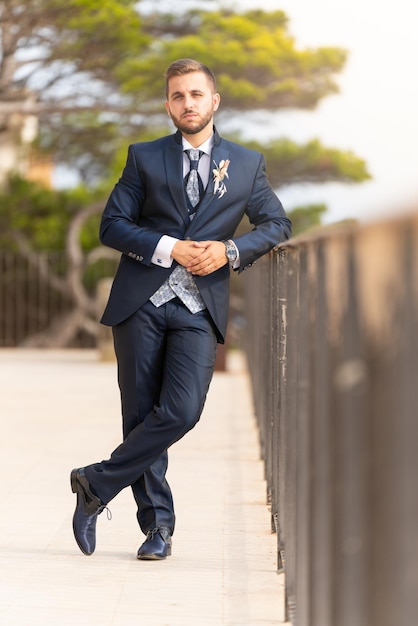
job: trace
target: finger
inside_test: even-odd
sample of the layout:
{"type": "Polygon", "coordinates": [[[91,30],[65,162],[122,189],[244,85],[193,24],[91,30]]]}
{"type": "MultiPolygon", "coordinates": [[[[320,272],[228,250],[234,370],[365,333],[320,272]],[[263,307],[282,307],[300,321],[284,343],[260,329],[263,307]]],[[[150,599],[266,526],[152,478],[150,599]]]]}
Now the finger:
{"type": "Polygon", "coordinates": [[[191,273],[197,275],[205,275],[209,274],[216,269],[214,265],[214,264],[206,262],[205,263],[197,264],[196,266],[190,267],[188,268],[191,273]]]}
{"type": "Polygon", "coordinates": [[[195,269],[201,268],[199,269],[201,269],[207,266],[210,262],[210,261],[207,256],[202,253],[202,254],[195,257],[188,263],[189,267],[193,267],[195,269]]]}

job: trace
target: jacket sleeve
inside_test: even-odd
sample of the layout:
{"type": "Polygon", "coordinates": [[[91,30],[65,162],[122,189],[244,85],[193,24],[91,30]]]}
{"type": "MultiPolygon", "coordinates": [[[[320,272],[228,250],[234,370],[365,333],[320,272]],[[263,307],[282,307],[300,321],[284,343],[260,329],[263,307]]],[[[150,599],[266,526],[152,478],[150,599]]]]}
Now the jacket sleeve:
{"type": "Polygon", "coordinates": [[[253,185],[251,194],[247,203],[246,213],[253,227],[252,231],[233,238],[239,250],[240,260],[239,273],[250,266],[255,260],[268,252],[276,245],[288,239],[291,235],[291,221],[288,219],[281,203],[271,187],[266,174],[264,157],[260,154],[260,158],[253,185]]]}
{"type": "Polygon", "coordinates": [[[99,234],[101,243],[115,249],[135,260],[150,266],[155,248],[162,235],[159,233],[139,225],[145,193],[145,187],[138,168],[135,157],[134,146],[129,146],[127,161],[121,177],[111,193],[104,210],[101,221],[99,234]]]}

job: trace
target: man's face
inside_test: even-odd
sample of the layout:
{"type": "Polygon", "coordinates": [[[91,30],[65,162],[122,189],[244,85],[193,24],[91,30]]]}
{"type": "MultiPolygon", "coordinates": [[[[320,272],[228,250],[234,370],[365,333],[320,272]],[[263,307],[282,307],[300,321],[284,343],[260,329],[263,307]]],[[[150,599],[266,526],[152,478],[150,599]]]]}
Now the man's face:
{"type": "Polygon", "coordinates": [[[192,72],[185,75],[172,77],[169,81],[167,100],[165,105],[168,113],[176,127],[185,135],[195,135],[207,128],[212,132],[213,118],[213,113],[218,109],[219,105],[220,97],[218,93],[213,93],[213,88],[212,84],[206,75],[201,72],[192,72]]]}

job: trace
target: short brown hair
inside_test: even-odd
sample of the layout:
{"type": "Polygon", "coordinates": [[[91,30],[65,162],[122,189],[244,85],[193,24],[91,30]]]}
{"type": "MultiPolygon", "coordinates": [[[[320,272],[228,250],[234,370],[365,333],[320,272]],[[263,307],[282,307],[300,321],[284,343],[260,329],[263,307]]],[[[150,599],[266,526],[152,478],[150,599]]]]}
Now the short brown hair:
{"type": "Polygon", "coordinates": [[[212,84],[214,92],[216,92],[216,79],[214,74],[207,65],[191,59],[186,58],[184,59],[180,59],[170,64],[165,73],[165,78],[166,94],[168,98],[168,91],[169,81],[172,77],[184,75],[194,72],[200,72],[204,73],[212,84]]]}

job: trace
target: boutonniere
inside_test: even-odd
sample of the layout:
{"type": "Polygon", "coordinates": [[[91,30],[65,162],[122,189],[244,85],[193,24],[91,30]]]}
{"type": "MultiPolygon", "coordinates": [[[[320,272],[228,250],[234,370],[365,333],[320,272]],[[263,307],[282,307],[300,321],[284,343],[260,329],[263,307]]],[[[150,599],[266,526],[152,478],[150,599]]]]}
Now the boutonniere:
{"type": "Polygon", "coordinates": [[[213,169],[214,181],[214,194],[218,193],[218,197],[221,198],[227,191],[226,184],[225,186],[224,177],[229,178],[228,173],[228,167],[230,163],[230,160],[221,160],[218,166],[214,160],[215,168],[213,169]]]}

